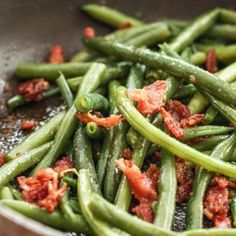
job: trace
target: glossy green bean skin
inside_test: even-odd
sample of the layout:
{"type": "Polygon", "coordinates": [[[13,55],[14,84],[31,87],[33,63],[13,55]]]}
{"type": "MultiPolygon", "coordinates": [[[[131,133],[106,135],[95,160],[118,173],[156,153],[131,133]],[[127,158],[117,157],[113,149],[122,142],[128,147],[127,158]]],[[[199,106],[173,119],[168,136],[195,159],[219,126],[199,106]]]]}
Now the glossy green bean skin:
{"type": "Polygon", "coordinates": [[[170,74],[176,76],[182,77],[189,81],[189,79],[194,77],[194,82],[197,86],[202,88],[217,97],[231,105],[236,105],[236,92],[231,89],[229,85],[225,82],[221,80],[217,79],[217,77],[212,74],[208,72],[181,60],[173,58],[148,50],[149,49],[136,48],[118,43],[99,39],[91,39],[85,41],[86,46],[103,52],[109,54],[115,55],[120,57],[126,59],[136,62],[140,62],[148,66],[155,68],[164,70],[170,74]]]}
{"type": "MultiPolygon", "coordinates": [[[[192,194],[188,203],[187,214],[187,221],[188,229],[199,229],[203,227],[203,201],[206,190],[210,181],[214,174],[214,173],[208,171],[202,168],[200,168],[195,178],[194,179],[193,186],[193,190],[192,194]]],[[[236,133],[234,133],[228,138],[216,146],[211,154],[211,157],[220,160],[224,161],[228,161],[233,152],[236,142],[236,133]]]]}
{"type": "MultiPolygon", "coordinates": [[[[16,95],[12,97],[11,97],[7,102],[8,109],[11,111],[20,106],[25,104],[29,104],[30,102],[25,100],[24,96],[20,95],[16,95]]],[[[59,94],[59,88],[52,88],[42,93],[42,99],[46,99],[54,96],[58,94],[59,94]]]]}
{"type": "Polygon", "coordinates": [[[17,65],[16,74],[18,78],[35,78],[42,77],[46,79],[54,79],[58,78],[59,74],[59,71],[63,73],[66,77],[73,77],[83,75],[88,71],[92,63],[68,63],[54,64],[32,63],[21,63],[17,65]]]}
{"type": "Polygon", "coordinates": [[[137,26],[143,24],[142,22],[134,18],[129,16],[122,13],[117,10],[104,6],[97,4],[86,4],[82,6],[81,9],[88,14],[93,18],[97,20],[107,24],[113,27],[118,28],[122,26],[123,24],[128,22],[131,23],[132,26],[137,26]]]}
{"type": "Polygon", "coordinates": [[[236,12],[232,10],[226,9],[221,8],[220,11],[219,17],[221,21],[225,22],[226,23],[236,24],[236,12]]]}
{"type": "Polygon", "coordinates": [[[233,124],[236,125],[236,109],[233,108],[219,100],[220,99],[215,98],[209,94],[208,93],[204,93],[202,92],[204,95],[217,110],[228,120],[233,124]]]}
{"type": "Polygon", "coordinates": [[[104,137],[105,131],[94,122],[90,122],[86,124],[85,131],[88,137],[92,139],[93,140],[102,140],[104,137]]]}
{"type": "Polygon", "coordinates": [[[88,206],[90,210],[93,214],[94,215],[107,222],[108,222],[116,227],[118,227],[123,230],[126,231],[132,235],[143,236],[143,235],[148,236],[154,236],[158,235],[165,236],[172,236],[176,235],[176,233],[172,231],[164,229],[153,224],[148,223],[144,221],[143,221],[135,216],[133,216],[126,212],[116,207],[112,204],[108,202],[104,199],[96,194],[92,194],[91,200],[88,205],[88,206]]]}
{"type": "Polygon", "coordinates": [[[161,170],[159,182],[158,184],[158,188],[159,196],[155,212],[154,224],[165,229],[167,229],[171,230],[173,222],[175,210],[176,196],[177,181],[176,177],[175,160],[173,154],[168,151],[164,149],[161,149],[161,170]]]}
{"type": "Polygon", "coordinates": [[[108,111],[109,109],[109,103],[106,97],[96,93],[91,93],[84,95],[80,96],[75,100],[74,104],[77,110],[77,111],[81,112],[98,111],[108,111]]]}
{"type": "Polygon", "coordinates": [[[82,169],[87,169],[89,170],[91,174],[90,174],[93,191],[97,192],[97,193],[101,194],[100,188],[99,187],[97,175],[92,154],[92,148],[90,140],[86,134],[85,129],[82,124],[79,124],[79,126],[74,136],[73,145],[73,155],[75,162],[76,168],[78,171],[82,169]]]}
{"type": "Polygon", "coordinates": [[[219,14],[219,11],[220,10],[216,9],[201,15],[198,17],[180,33],[170,44],[171,49],[172,49],[177,52],[180,52],[190,44],[197,38],[206,32],[212,27],[216,20],[219,14]]]}
{"type": "Polygon", "coordinates": [[[199,143],[191,145],[191,147],[199,151],[207,151],[211,150],[218,144],[223,141],[230,136],[226,135],[218,135],[216,136],[210,137],[205,140],[204,140],[199,143]]]}
{"type": "Polygon", "coordinates": [[[76,215],[76,220],[72,221],[64,216],[62,213],[57,210],[52,213],[49,213],[45,210],[36,206],[36,205],[31,204],[24,201],[12,200],[1,200],[0,203],[2,205],[10,208],[32,219],[40,222],[51,227],[65,231],[71,231],[79,233],[83,233],[90,234],[91,232],[90,228],[84,219],[84,217],[80,215],[76,215]]]}
{"type": "Polygon", "coordinates": [[[234,131],[234,128],[233,128],[226,126],[216,126],[211,125],[207,126],[201,126],[197,127],[189,128],[184,129],[184,133],[185,137],[184,136],[184,141],[198,137],[205,136],[216,135],[225,134],[234,131]]]}
{"type": "MultiPolygon", "coordinates": [[[[111,149],[113,141],[115,129],[115,127],[113,127],[106,130],[105,136],[101,152],[101,155],[98,161],[97,167],[96,168],[98,176],[98,181],[101,189],[103,189],[103,184],[105,177],[106,169],[108,160],[110,157],[111,153],[111,149]]],[[[112,114],[116,114],[118,111],[115,104],[115,94],[116,90],[121,84],[117,81],[113,80],[115,81],[110,82],[108,87],[109,93],[110,112],[110,116],[112,114]]]]}
{"type": "Polygon", "coordinates": [[[213,106],[209,106],[205,113],[204,118],[202,122],[203,122],[203,124],[207,125],[212,123],[218,114],[218,110],[214,107],[213,106]]]}
{"type": "Polygon", "coordinates": [[[0,191],[0,199],[3,200],[3,199],[14,200],[14,198],[10,188],[7,186],[5,186],[1,188],[0,191]]]}
{"type": "Polygon", "coordinates": [[[84,78],[83,76],[77,76],[79,77],[75,77],[67,79],[67,82],[70,88],[73,92],[75,92],[79,89],[78,88],[82,82],[84,78]]]}
{"type": "Polygon", "coordinates": [[[223,229],[217,228],[211,228],[213,229],[208,229],[194,230],[186,231],[179,235],[194,236],[236,236],[236,229],[230,228],[232,229],[222,228],[223,229]]]}
{"type": "Polygon", "coordinates": [[[213,38],[219,37],[220,38],[224,38],[232,40],[236,40],[236,27],[235,25],[227,24],[224,24],[220,25],[215,25],[212,29],[207,35],[212,37],[213,38]]]}
{"type": "Polygon", "coordinates": [[[57,84],[64,99],[64,100],[68,107],[71,107],[73,103],[74,97],[66,80],[64,75],[61,72],[60,75],[58,79],[56,81],[57,84]]]}
{"type": "MultiPolygon", "coordinates": [[[[193,114],[200,113],[206,108],[209,103],[198,91],[193,97],[189,103],[188,102],[188,107],[192,115],[193,114]]],[[[233,63],[224,69],[217,73],[218,77],[226,82],[230,83],[236,79],[236,62],[234,63],[233,63]]]]}
{"type": "Polygon", "coordinates": [[[116,95],[116,100],[117,106],[120,111],[125,117],[129,124],[135,128],[139,133],[152,142],[166,149],[185,160],[189,161],[206,169],[212,171],[231,177],[236,178],[236,168],[234,165],[221,161],[199,152],[188,146],[180,142],[166,134],[162,131],[149,123],[136,109],[126,95],[126,89],[123,87],[118,87],[116,95]]]}
{"type": "Polygon", "coordinates": [[[62,179],[62,181],[66,183],[68,185],[72,187],[77,187],[77,180],[68,176],[64,176],[62,179]]]}
{"type": "Polygon", "coordinates": [[[64,111],[58,114],[52,118],[45,124],[40,127],[40,128],[33,132],[25,138],[24,137],[23,141],[5,155],[5,160],[9,161],[17,157],[26,153],[32,149],[40,146],[52,140],[54,137],[58,127],[62,120],[65,115],[64,111]]]}
{"type": "Polygon", "coordinates": [[[0,188],[7,184],[7,183],[15,177],[31,167],[32,167],[38,163],[45,156],[49,149],[52,144],[52,142],[50,142],[31,150],[24,154],[10,161],[4,165],[0,168],[0,188]]]}
{"type": "MultiPolygon", "coordinates": [[[[63,119],[61,123],[55,136],[54,142],[52,146],[47,154],[44,158],[36,167],[33,172],[34,174],[37,170],[46,168],[49,166],[56,160],[63,150],[66,144],[66,142],[73,134],[76,127],[77,122],[75,118],[76,110],[74,106],[74,105],[70,107],[63,119]]],[[[77,97],[88,93],[94,92],[99,85],[104,75],[106,70],[106,66],[102,64],[96,63],[94,63],[86,74],[84,78],[83,82],[79,88],[77,93],[77,97]]]]}
{"type": "Polygon", "coordinates": [[[178,99],[193,95],[193,94],[197,92],[197,91],[196,87],[192,84],[189,84],[185,86],[176,92],[174,96],[175,99],[178,99]]]}
{"type": "Polygon", "coordinates": [[[96,217],[93,215],[88,207],[93,191],[91,183],[91,178],[89,170],[82,169],[79,173],[79,178],[77,190],[78,197],[82,213],[88,223],[92,229],[95,235],[100,236],[102,235],[107,236],[115,236],[124,235],[128,236],[128,234],[119,234],[122,232],[120,232],[111,225],[104,221],[100,221],[100,217],[96,217]]]}
{"type": "Polygon", "coordinates": [[[233,225],[235,228],[236,224],[236,193],[234,189],[232,192],[232,195],[230,203],[230,207],[232,218],[233,225]]]}
{"type": "Polygon", "coordinates": [[[146,67],[140,64],[136,64],[131,67],[128,78],[126,83],[126,87],[130,89],[139,88],[141,88],[143,84],[143,80],[146,67]]]}
{"type": "Polygon", "coordinates": [[[201,65],[205,63],[206,59],[206,54],[202,52],[196,52],[195,54],[191,55],[190,59],[190,63],[194,65],[201,65]]]}

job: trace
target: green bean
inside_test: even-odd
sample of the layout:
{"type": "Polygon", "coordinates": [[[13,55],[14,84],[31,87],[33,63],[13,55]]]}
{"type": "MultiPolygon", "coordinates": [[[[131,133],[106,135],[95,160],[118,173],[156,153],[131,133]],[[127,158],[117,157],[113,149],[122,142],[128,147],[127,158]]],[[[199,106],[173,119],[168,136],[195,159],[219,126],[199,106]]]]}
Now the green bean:
{"type": "Polygon", "coordinates": [[[206,124],[211,124],[214,120],[215,118],[218,114],[218,110],[214,107],[210,105],[205,113],[204,118],[202,122],[204,123],[202,124],[208,125],[206,124]]]}
{"type": "Polygon", "coordinates": [[[236,229],[224,228],[213,228],[211,229],[192,230],[183,232],[183,235],[190,236],[236,236],[236,229]]]}
{"type": "Polygon", "coordinates": [[[56,81],[62,95],[68,107],[71,107],[73,103],[74,97],[73,99],[73,95],[65,78],[63,74],[61,72],[59,77],[56,81]]]}
{"type": "Polygon", "coordinates": [[[94,122],[88,122],[86,126],[85,131],[88,137],[92,139],[93,140],[102,140],[104,136],[105,131],[94,122]]]}
{"type": "Polygon", "coordinates": [[[129,16],[122,13],[117,10],[110,8],[109,7],[96,4],[86,4],[82,6],[81,9],[93,18],[97,20],[107,24],[113,27],[118,28],[122,26],[122,25],[126,23],[130,23],[133,26],[137,26],[143,24],[142,22],[134,18],[129,16]]]}
{"type": "Polygon", "coordinates": [[[199,143],[191,145],[191,147],[197,150],[202,152],[211,150],[218,144],[223,141],[230,136],[226,135],[219,135],[217,136],[213,136],[206,139],[204,139],[199,143]]]}
{"type": "MultiPolygon", "coordinates": [[[[188,104],[188,107],[191,113],[192,114],[199,113],[203,111],[207,106],[209,104],[207,100],[199,93],[196,93],[188,104]]],[[[235,80],[236,78],[236,62],[234,63],[233,63],[224,69],[222,70],[217,74],[220,79],[225,81],[229,83],[235,80]]]]}
{"type": "Polygon", "coordinates": [[[164,42],[161,46],[160,44],[159,46],[162,51],[163,52],[168,56],[178,59],[182,59],[182,57],[176,52],[172,49],[171,48],[168,44],[164,42]]]}
{"type": "MultiPolygon", "coordinates": [[[[20,95],[16,95],[12,97],[7,101],[7,105],[10,111],[11,111],[17,107],[21,106],[22,105],[30,103],[30,101],[28,101],[23,97],[25,96],[20,95]]],[[[58,94],[59,94],[59,89],[57,88],[52,88],[42,93],[42,99],[46,99],[54,96],[58,94]]]]}
{"type": "Polygon", "coordinates": [[[95,217],[97,217],[96,216],[105,221],[116,227],[118,227],[123,230],[126,231],[132,235],[141,236],[145,235],[146,236],[155,236],[159,235],[166,236],[176,235],[176,233],[169,230],[165,229],[162,228],[146,222],[140,219],[135,216],[133,216],[126,212],[116,207],[101,197],[96,194],[92,194],[91,199],[92,200],[88,203],[88,207],[95,217]]]}
{"type": "Polygon", "coordinates": [[[206,59],[206,54],[202,52],[197,52],[193,54],[190,58],[190,63],[194,65],[201,65],[205,63],[206,59]]]}
{"type": "Polygon", "coordinates": [[[192,55],[193,54],[192,49],[191,47],[187,47],[182,51],[181,56],[181,58],[186,61],[189,62],[192,55]]]}
{"type": "Polygon", "coordinates": [[[72,231],[78,233],[85,233],[90,234],[91,232],[90,228],[84,219],[84,217],[80,215],[76,215],[76,221],[72,221],[69,219],[65,217],[57,210],[51,213],[49,213],[45,210],[34,205],[23,201],[13,200],[1,200],[0,203],[2,205],[10,208],[32,219],[40,222],[51,227],[65,231],[72,231]]]}
{"type": "Polygon", "coordinates": [[[223,116],[234,125],[236,125],[236,109],[235,109],[231,107],[225,103],[221,102],[219,99],[215,98],[209,94],[204,92],[204,93],[202,92],[205,98],[206,97],[210,102],[223,116]]]}
{"type": "Polygon", "coordinates": [[[65,114],[64,110],[52,118],[45,124],[25,138],[22,142],[5,155],[5,160],[9,161],[26,153],[32,149],[40,146],[52,140],[54,137],[58,127],[65,114]]]}
{"type": "Polygon", "coordinates": [[[0,191],[0,199],[3,200],[4,199],[13,200],[14,198],[10,188],[7,186],[5,186],[1,188],[0,191]]]}
{"type": "Polygon", "coordinates": [[[8,186],[11,191],[14,198],[14,199],[18,200],[22,200],[22,195],[20,191],[20,190],[15,187],[11,186],[13,185],[8,184],[8,186]]]}
{"type": "Polygon", "coordinates": [[[50,142],[43,145],[29,151],[19,157],[16,158],[10,161],[4,165],[0,168],[0,187],[2,187],[19,174],[32,167],[36,164],[41,160],[43,159],[52,144],[52,142],[50,142]]]}
{"type": "Polygon", "coordinates": [[[128,235],[128,234],[122,232],[117,229],[116,229],[111,225],[104,221],[100,221],[100,217],[96,217],[93,215],[88,207],[91,197],[92,192],[93,194],[93,190],[90,182],[91,178],[89,170],[82,169],[79,173],[79,178],[77,190],[79,202],[83,215],[95,234],[95,235],[102,236],[100,235],[109,236],[128,235]]]}
{"type": "MultiPolygon", "coordinates": [[[[74,106],[74,104],[67,112],[58,128],[54,141],[49,151],[42,161],[37,165],[33,172],[34,174],[37,170],[46,168],[49,166],[56,160],[63,150],[66,144],[66,141],[72,136],[74,131],[76,127],[77,122],[75,118],[76,110],[74,106]]],[[[94,63],[86,74],[83,81],[78,90],[77,97],[94,91],[100,84],[101,81],[104,75],[106,70],[106,66],[102,64],[96,63],[94,63]]]]}
{"type": "Polygon", "coordinates": [[[160,177],[158,185],[159,196],[155,212],[154,224],[165,229],[167,229],[171,230],[172,225],[175,211],[176,194],[177,182],[176,178],[175,161],[173,154],[168,151],[164,149],[161,149],[161,170],[160,177]]]}
{"type": "Polygon", "coordinates": [[[136,129],[139,133],[152,142],[166,149],[176,155],[187,161],[189,161],[206,169],[212,171],[231,177],[236,177],[236,168],[234,165],[221,161],[199,152],[164,133],[164,132],[152,125],[141,115],[133,105],[131,101],[127,98],[126,93],[126,89],[123,87],[118,87],[116,95],[116,100],[117,106],[120,111],[125,117],[129,124],[136,129]]]}
{"type": "Polygon", "coordinates": [[[216,20],[219,14],[219,10],[215,9],[202,15],[198,17],[189,25],[172,41],[170,45],[170,48],[177,52],[180,52],[189,45],[196,39],[200,36],[206,32],[212,27],[216,20]]]}
{"type": "Polygon", "coordinates": [[[207,126],[201,126],[197,127],[189,128],[184,129],[184,135],[185,135],[184,139],[185,141],[188,140],[198,137],[205,136],[215,135],[224,134],[234,131],[234,128],[225,126],[216,126],[211,125],[207,126]]]}
{"type": "Polygon", "coordinates": [[[70,62],[88,62],[96,53],[87,49],[81,49],[80,51],[75,54],[74,55],[71,59],[70,62]]]}
{"type": "Polygon", "coordinates": [[[77,111],[81,112],[96,111],[108,111],[109,107],[109,103],[106,97],[96,93],[91,93],[84,95],[80,96],[75,100],[74,104],[77,110],[77,111]]]}
{"type": "Polygon", "coordinates": [[[62,181],[66,183],[68,185],[72,187],[77,187],[77,180],[73,178],[68,176],[64,176],[62,179],[62,181]]]}
{"type": "Polygon", "coordinates": [[[209,33],[207,33],[207,36],[210,36],[214,38],[220,37],[218,38],[223,38],[232,40],[236,40],[236,26],[234,25],[227,24],[224,24],[220,25],[215,25],[209,33]]]}
{"type": "MultiPolygon", "coordinates": [[[[235,61],[236,59],[236,44],[226,45],[228,46],[222,45],[213,45],[197,44],[196,46],[199,51],[202,51],[206,53],[210,50],[213,49],[216,51],[216,56],[218,61],[225,63],[227,63],[227,64],[235,61]]],[[[236,26],[235,27],[236,29],[236,26]]]]}
{"type": "Polygon", "coordinates": [[[16,73],[17,77],[22,78],[33,78],[42,77],[46,79],[54,79],[58,78],[59,74],[59,70],[60,71],[67,77],[71,77],[83,75],[87,72],[92,64],[93,63],[70,63],[52,64],[44,63],[46,64],[40,63],[21,63],[17,65],[16,73]]]}
{"type": "Polygon", "coordinates": [[[196,87],[192,84],[189,84],[187,85],[182,88],[181,88],[175,93],[174,98],[177,99],[183,98],[189,96],[190,96],[197,92],[197,91],[196,87]]]}
{"type": "Polygon", "coordinates": [[[222,101],[226,102],[231,105],[236,105],[236,92],[231,89],[227,83],[222,80],[217,79],[217,77],[212,74],[208,72],[181,60],[175,59],[146,49],[130,47],[119,43],[110,42],[105,40],[96,39],[85,40],[85,44],[89,47],[99,50],[105,53],[114,55],[136,62],[140,62],[148,66],[164,70],[170,74],[176,76],[182,77],[188,80],[194,77],[194,83],[199,87],[200,87],[221,99],[222,101]]]}
{"type": "MultiPolygon", "coordinates": [[[[107,129],[104,140],[101,152],[101,155],[98,161],[97,168],[98,179],[101,190],[102,189],[105,176],[107,163],[109,158],[111,154],[110,154],[113,141],[114,134],[115,130],[115,126],[111,128],[107,129]]],[[[115,104],[115,94],[116,90],[120,85],[121,84],[117,81],[113,81],[109,83],[109,96],[110,110],[110,114],[114,114],[118,112],[118,111],[115,104]]]]}
{"type": "Polygon", "coordinates": [[[234,189],[233,191],[231,191],[232,196],[231,199],[230,204],[230,208],[232,216],[233,225],[235,228],[236,224],[236,193],[234,189]]]}
{"type": "Polygon", "coordinates": [[[81,214],[82,214],[81,211],[79,204],[78,199],[77,197],[73,197],[69,199],[70,205],[74,212],[81,214]]]}
{"type": "MultiPolygon", "coordinates": [[[[203,220],[203,199],[208,185],[210,181],[214,174],[214,173],[208,171],[202,168],[201,168],[194,179],[193,188],[193,192],[191,196],[188,204],[187,213],[187,221],[188,229],[197,229],[202,228],[203,220]]],[[[234,147],[236,143],[236,133],[235,133],[216,146],[211,154],[211,157],[217,159],[217,160],[228,161],[234,149],[234,147]]]]}
{"type": "Polygon", "coordinates": [[[98,180],[96,172],[93,158],[92,154],[92,150],[91,143],[88,137],[85,132],[85,128],[80,124],[75,134],[73,142],[73,151],[76,168],[78,170],[85,169],[89,169],[90,173],[91,180],[92,186],[94,191],[100,194],[101,192],[98,184],[98,180]]]}
{"type": "Polygon", "coordinates": [[[168,25],[164,23],[160,23],[160,24],[155,27],[157,28],[154,28],[137,36],[130,39],[125,42],[125,44],[130,45],[132,45],[138,47],[144,46],[148,47],[153,45],[156,43],[162,42],[170,37],[171,34],[168,28],[168,25]]]}
{"type": "Polygon", "coordinates": [[[227,23],[236,24],[236,12],[232,10],[224,9],[220,9],[219,19],[224,22],[227,23]]]}

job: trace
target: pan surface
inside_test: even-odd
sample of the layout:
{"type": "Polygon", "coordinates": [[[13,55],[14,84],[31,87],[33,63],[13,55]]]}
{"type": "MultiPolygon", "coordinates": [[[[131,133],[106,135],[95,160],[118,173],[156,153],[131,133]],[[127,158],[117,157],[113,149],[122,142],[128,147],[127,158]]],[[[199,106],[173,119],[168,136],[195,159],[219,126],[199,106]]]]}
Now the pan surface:
{"type": "MultiPolygon", "coordinates": [[[[51,0],[0,0],[0,89],[0,152],[4,152],[16,143],[20,141],[25,134],[19,128],[20,119],[34,119],[40,121],[54,115],[58,110],[62,108],[60,97],[53,98],[33,105],[20,108],[11,117],[7,112],[5,102],[14,92],[17,85],[16,79],[14,73],[17,63],[25,61],[39,62],[44,60],[47,56],[51,46],[58,43],[64,48],[68,60],[78,49],[82,47],[81,40],[82,29],[86,26],[91,25],[95,27],[98,34],[109,32],[109,28],[97,23],[86,16],[79,12],[79,5],[89,2],[85,0],[59,0],[55,1],[51,0]],[[3,91],[5,82],[5,92],[3,91]]],[[[236,0],[184,0],[180,1],[176,0],[153,0],[141,1],[143,0],[129,1],[105,0],[100,2],[121,10],[129,14],[139,16],[145,21],[149,21],[160,18],[172,18],[187,19],[192,18],[202,12],[215,7],[223,7],[236,9],[236,0]]],[[[56,233],[39,224],[25,218],[7,209],[0,208],[0,236],[13,236],[22,234],[26,236],[47,235],[60,235],[60,233],[56,233]]],[[[184,229],[184,205],[177,208],[174,229],[179,230],[184,229]]]]}

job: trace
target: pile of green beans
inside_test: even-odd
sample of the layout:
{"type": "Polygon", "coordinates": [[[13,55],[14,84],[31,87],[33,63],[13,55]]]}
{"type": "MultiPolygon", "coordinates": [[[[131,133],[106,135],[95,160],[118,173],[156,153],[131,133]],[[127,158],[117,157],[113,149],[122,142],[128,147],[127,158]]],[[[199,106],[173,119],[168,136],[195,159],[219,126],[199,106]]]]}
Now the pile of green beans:
{"type": "MultiPolygon", "coordinates": [[[[56,64],[24,62],[17,65],[16,74],[20,81],[42,78],[50,82],[50,88],[42,93],[42,100],[56,99],[55,95],[62,96],[65,105],[63,110],[26,136],[22,141],[4,155],[5,162],[0,168],[0,206],[7,207],[44,224],[62,231],[88,235],[107,236],[131,235],[166,236],[236,235],[236,229],[227,229],[219,228],[203,229],[204,213],[204,198],[212,178],[216,175],[222,175],[234,182],[236,178],[236,92],[234,82],[236,78],[236,12],[232,10],[217,8],[204,13],[190,21],[167,19],[147,23],[107,6],[90,3],[82,6],[80,10],[96,20],[113,27],[115,31],[102,37],[84,38],[84,48],[75,54],[69,62],[56,64]],[[35,177],[40,169],[53,168],[56,161],[65,156],[70,157],[74,164],[73,168],[64,170],[60,174],[58,186],[68,185],[56,209],[51,213],[33,203],[25,201],[25,196],[18,187],[16,179],[20,176],[35,177]],[[152,224],[142,220],[142,214],[135,216],[131,214],[133,204],[138,204],[136,200],[132,203],[132,198],[136,197],[128,178],[117,166],[117,161],[121,158],[128,158],[140,171],[136,169],[132,174],[137,185],[144,179],[153,177],[142,173],[152,162],[160,171],[156,185],[157,199],[151,204],[152,224]],[[167,111],[171,105],[170,100],[176,100],[187,106],[180,111],[174,111],[172,119],[177,119],[177,112],[185,113],[189,116],[204,112],[204,118],[192,128],[191,119],[186,124],[176,120],[184,135],[183,139],[177,139],[171,133],[166,121],[159,111],[144,116],[141,109],[143,105],[152,105],[155,92],[150,85],[158,81],[166,81],[166,92],[162,102],[167,111]],[[179,185],[179,174],[178,164],[179,158],[194,171],[192,188],[190,192],[190,198],[187,202],[186,219],[187,228],[182,232],[173,232],[179,185]],[[142,96],[140,103],[130,100],[130,89],[136,97],[142,96]],[[116,125],[106,128],[117,116],[123,119],[116,125]],[[207,71],[209,64],[220,69],[214,74],[207,71]],[[215,58],[210,58],[209,51],[215,52],[215,58]]],[[[7,101],[10,113],[21,106],[33,104],[22,95],[16,94],[7,101]]],[[[231,189],[232,193],[229,197],[228,215],[233,227],[236,227],[236,189],[231,189]]],[[[173,127],[176,121],[169,121],[173,127]]],[[[145,182],[142,188],[150,184],[145,182]]]]}

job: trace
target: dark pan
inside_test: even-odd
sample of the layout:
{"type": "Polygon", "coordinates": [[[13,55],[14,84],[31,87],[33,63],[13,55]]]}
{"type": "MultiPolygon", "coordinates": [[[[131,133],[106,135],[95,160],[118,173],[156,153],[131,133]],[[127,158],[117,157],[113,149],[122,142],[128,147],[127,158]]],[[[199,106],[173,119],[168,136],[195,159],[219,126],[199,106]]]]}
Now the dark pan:
{"type": "MultiPolygon", "coordinates": [[[[53,114],[58,108],[61,102],[59,97],[27,107],[22,107],[15,112],[16,120],[6,119],[2,118],[7,115],[5,103],[6,99],[13,93],[17,83],[14,74],[16,63],[24,61],[41,61],[45,59],[50,48],[53,44],[58,43],[62,45],[66,52],[66,57],[68,58],[81,47],[81,34],[84,27],[88,25],[94,25],[99,35],[109,31],[108,27],[100,25],[79,12],[79,5],[89,2],[85,0],[0,0],[0,87],[0,116],[2,117],[0,121],[0,151],[8,150],[12,145],[20,140],[24,134],[18,128],[20,119],[29,118],[35,119],[40,121],[53,114]],[[9,82],[11,86],[11,91],[2,93],[3,81],[9,82]]],[[[215,7],[223,7],[236,9],[236,0],[165,0],[129,1],[105,0],[104,2],[111,6],[132,14],[141,13],[144,20],[149,21],[159,18],[176,18],[185,19],[192,18],[202,12],[215,7]]],[[[26,236],[47,235],[61,235],[61,233],[52,230],[40,224],[21,216],[10,210],[0,208],[0,236],[11,236],[22,235],[26,236]]],[[[180,229],[184,227],[184,221],[183,206],[177,212],[175,224],[175,229],[180,229]]]]}

